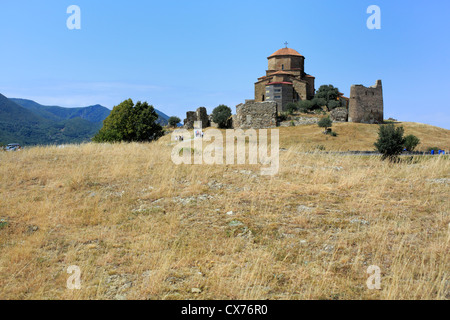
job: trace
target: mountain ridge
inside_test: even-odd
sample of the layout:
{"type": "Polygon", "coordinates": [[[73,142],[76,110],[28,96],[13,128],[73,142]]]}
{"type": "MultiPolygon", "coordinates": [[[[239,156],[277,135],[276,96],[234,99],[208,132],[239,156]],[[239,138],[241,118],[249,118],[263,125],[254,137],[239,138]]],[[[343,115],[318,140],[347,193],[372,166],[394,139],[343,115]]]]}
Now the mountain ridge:
{"type": "MultiPolygon", "coordinates": [[[[29,145],[73,143],[77,143],[88,142],[101,129],[104,120],[110,114],[111,110],[98,104],[86,107],[70,108],[66,108],[58,106],[48,106],[42,105],[32,100],[19,98],[8,98],[0,93],[0,143],[18,143],[25,146],[29,145]]],[[[163,126],[168,124],[169,116],[156,109],[155,110],[159,117],[157,122],[163,126]]]]}

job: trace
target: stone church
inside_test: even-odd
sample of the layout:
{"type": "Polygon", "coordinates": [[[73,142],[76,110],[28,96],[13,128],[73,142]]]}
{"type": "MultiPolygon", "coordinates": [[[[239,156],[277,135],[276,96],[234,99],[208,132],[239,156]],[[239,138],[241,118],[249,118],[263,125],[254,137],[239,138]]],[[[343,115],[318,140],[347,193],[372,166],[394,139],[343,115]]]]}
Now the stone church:
{"type": "Polygon", "coordinates": [[[263,102],[267,101],[276,102],[278,107],[278,113],[285,111],[288,103],[312,99],[315,93],[315,77],[305,73],[305,57],[293,49],[285,47],[277,51],[268,57],[268,69],[265,76],[259,78],[255,85],[255,102],[263,102]]]}

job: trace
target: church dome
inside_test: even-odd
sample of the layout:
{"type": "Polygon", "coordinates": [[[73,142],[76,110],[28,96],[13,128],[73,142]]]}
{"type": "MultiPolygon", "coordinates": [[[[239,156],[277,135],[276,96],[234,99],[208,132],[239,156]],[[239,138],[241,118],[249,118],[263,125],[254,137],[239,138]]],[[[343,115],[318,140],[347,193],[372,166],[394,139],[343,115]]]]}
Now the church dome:
{"type": "Polygon", "coordinates": [[[272,54],[269,58],[272,58],[276,56],[293,56],[304,57],[295,50],[290,48],[283,48],[279,50],[272,54]]]}

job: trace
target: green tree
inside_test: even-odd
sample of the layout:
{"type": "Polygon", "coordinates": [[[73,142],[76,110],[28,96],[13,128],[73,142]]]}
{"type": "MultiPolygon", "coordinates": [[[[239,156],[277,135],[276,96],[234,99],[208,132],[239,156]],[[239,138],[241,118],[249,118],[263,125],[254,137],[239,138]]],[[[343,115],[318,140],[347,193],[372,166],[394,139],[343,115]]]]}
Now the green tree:
{"type": "Polygon", "coordinates": [[[226,128],[228,119],[231,117],[232,113],[231,109],[228,106],[224,105],[220,105],[214,109],[212,113],[212,120],[219,125],[219,128],[226,128]]]}
{"type": "Polygon", "coordinates": [[[396,127],[392,124],[380,125],[378,135],[379,135],[378,139],[374,144],[376,148],[383,156],[383,160],[388,159],[393,161],[402,153],[404,146],[405,142],[405,138],[403,137],[404,131],[403,127],[396,127]]]}
{"type": "Polygon", "coordinates": [[[332,127],[332,120],[328,117],[324,117],[326,118],[323,118],[318,122],[318,126],[321,127],[325,128],[325,130],[326,130],[331,127],[332,127]]]}
{"type": "Polygon", "coordinates": [[[326,99],[322,98],[321,98],[316,97],[311,100],[311,105],[312,103],[310,110],[312,110],[323,109],[321,108],[327,105],[327,103],[326,99]]]}
{"type": "Polygon", "coordinates": [[[337,101],[337,100],[339,96],[339,89],[330,84],[331,85],[322,85],[317,91],[315,95],[316,98],[321,98],[326,100],[327,104],[327,106],[329,101],[337,101]]]}
{"type": "Polygon", "coordinates": [[[336,108],[341,107],[341,102],[339,101],[331,100],[333,101],[329,101],[327,105],[328,110],[330,111],[336,108]]]}
{"type": "Polygon", "coordinates": [[[175,116],[173,116],[169,118],[168,121],[169,126],[173,127],[177,127],[177,126],[181,121],[181,119],[175,116]]]}
{"type": "Polygon", "coordinates": [[[153,107],[146,102],[142,103],[138,101],[135,106],[131,99],[128,99],[113,108],[109,116],[104,120],[102,129],[91,139],[95,142],[137,142],[152,141],[157,139],[163,135],[163,128],[156,122],[158,116],[153,107]]]}
{"type": "Polygon", "coordinates": [[[411,152],[414,151],[418,144],[419,146],[420,142],[420,139],[417,137],[413,135],[409,135],[405,137],[405,142],[404,146],[406,149],[406,150],[411,152]]]}

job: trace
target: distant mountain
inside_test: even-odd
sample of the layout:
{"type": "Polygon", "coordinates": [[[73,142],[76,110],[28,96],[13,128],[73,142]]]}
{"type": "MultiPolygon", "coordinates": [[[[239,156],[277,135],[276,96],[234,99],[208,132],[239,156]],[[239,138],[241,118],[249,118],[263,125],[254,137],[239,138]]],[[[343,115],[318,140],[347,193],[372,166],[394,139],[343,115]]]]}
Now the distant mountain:
{"type": "MultiPolygon", "coordinates": [[[[94,123],[103,121],[110,114],[111,110],[100,105],[97,105],[79,108],[67,108],[56,106],[44,106],[39,104],[34,101],[25,99],[9,98],[12,101],[40,116],[46,119],[56,121],[67,120],[77,118],[81,118],[94,123]]],[[[157,122],[164,126],[168,124],[168,120],[170,117],[155,108],[155,112],[159,115],[157,122]]]]}
{"type": "Polygon", "coordinates": [[[6,144],[9,143],[18,143],[25,146],[27,145],[50,144],[77,143],[88,141],[102,126],[101,122],[94,123],[79,117],[70,119],[62,120],[52,117],[53,119],[46,118],[20,105],[0,94],[0,143],[6,144]]]}
{"type": "Polygon", "coordinates": [[[155,110],[159,117],[157,121],[156,122],[163,126],[164,126],[168,125],[168,121],[170,117],[165,114],[162,112],[156,109],[155,110]]]}
{"type": "Polygon", "coordinates": [[[57,106],[44,106],[37,103],[35,101],[23,99],[10,98],[10,100],[40,116],[46,119],[56,121],[67,120],[77,118],[81,118],[93,123],[102,122],[110,113],[109,109],[100,105],[96,105],[87,107],[79,108],[65,108],[57,106]]]}
{"type": "MultiPolygon", "coordinates": [[[[0,144],[17,143],[25,145],[79,143],[88,141],[101,129],[103,120],[110,114],[110,110],[100,105],[91,106],[79,108],[65,108],[57,106],[44,106],[31,100],[12,98],[9,99],[0,94],[0,144]]],[[[168,124],[169,116],[156,109],[155,110],[159,117],[157,122],[164,126],[168,124]]]]}

